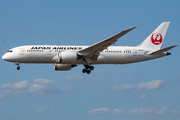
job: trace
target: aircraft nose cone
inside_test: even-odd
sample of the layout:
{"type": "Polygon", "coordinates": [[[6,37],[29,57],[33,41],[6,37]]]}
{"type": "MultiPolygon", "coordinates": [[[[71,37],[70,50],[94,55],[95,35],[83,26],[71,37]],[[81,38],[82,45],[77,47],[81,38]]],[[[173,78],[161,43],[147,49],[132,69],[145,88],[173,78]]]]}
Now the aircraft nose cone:
{"type": "Polygon", "coordinates": [[[2,57],[3,60],[11,62],[15,62],[14,61],[15,58],[13,53],[5,53],[2,57]]]}
{"type": "Polygon", "coordinates": [[[2,57],[3,60],[6,60],[6,55],[5,53],[2,57]]]}

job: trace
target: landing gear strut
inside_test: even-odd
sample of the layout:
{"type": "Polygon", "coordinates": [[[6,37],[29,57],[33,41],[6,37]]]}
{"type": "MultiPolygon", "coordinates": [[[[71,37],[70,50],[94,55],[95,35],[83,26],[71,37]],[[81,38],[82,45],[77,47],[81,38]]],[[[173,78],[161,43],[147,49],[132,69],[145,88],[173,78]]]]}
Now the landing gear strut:
{"type": "Polygon", "coordinates": [[[94,66],[84,65],[85,69],[82,70],[83,74],[84,73],[90,74],[92,72],[90,71],[94,69],[94,66]]]}
{"type": "Polygon", "coordinates": [[[20,70],[20,66],[19,65],[21,63],[15,62],[15,65],[18,65],[17,68],[17,70],[20,70]]]}

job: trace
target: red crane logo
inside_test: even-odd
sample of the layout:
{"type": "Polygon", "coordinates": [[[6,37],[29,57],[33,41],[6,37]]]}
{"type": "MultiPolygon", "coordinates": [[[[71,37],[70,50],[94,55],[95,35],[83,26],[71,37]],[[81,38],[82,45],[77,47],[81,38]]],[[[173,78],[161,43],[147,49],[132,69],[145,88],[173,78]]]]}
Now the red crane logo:
{"type": "Polygon", "coordinates": [[[161,34],[159,33],[153,33],[151,37],[151,41],[154,45],[158,45],[162,43],[163,39],[161,34]]]}

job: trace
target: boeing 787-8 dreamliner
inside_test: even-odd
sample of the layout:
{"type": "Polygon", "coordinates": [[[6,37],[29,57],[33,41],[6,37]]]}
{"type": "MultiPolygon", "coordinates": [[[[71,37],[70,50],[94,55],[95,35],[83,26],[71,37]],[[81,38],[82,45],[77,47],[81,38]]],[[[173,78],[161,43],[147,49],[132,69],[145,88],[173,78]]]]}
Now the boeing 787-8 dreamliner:
{"type": "Polygon", "coordinates": [[[2,59],[6,61],[13,62],[17,65],[18,65],[17,70],[21,70],[19,64],[22,63],[47,63],[54,64],[54,69],[59,71],[63,71],[70,70],[74,67],[78,65],[84,65],[85,68],[81,71],[84,73],[90,74],[91,72],[94,68],[95,67],[91,65],[102,64],[125,64],[138,62],[159,58],[169,55],[171,54],[167,51],[177,46],[177,45],[170,46],[163,49],[160,49],[162,44],[165,37],[166,32],[170,23],[171,22],[164,22],[158,26],[140,45],[134,47],[118,46],[110,46],[113,44],[121,37],[127,33],[137,27],[135,27],[125,30],[111,37],[90,46],[75,46],[65,45],[67,46],[61,45],[33,45],[21,46],[10,49],[9,51],[2,56],[2,59]]]}

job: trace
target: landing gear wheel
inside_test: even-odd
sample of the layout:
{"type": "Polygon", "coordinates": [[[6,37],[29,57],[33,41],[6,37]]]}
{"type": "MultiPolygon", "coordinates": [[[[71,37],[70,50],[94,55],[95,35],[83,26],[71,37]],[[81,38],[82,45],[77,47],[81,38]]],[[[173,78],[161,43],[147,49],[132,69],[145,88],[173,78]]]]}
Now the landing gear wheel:
{"type": "Polygon", "coordinates": [[[86,65],[84,66],[86,70],[87,69],[89,68],[89,65],[86,65]]]}
{"type": "Polygon", "coordinates": [[[84,73],[88,70],[85,69],[83,69],[82,72],[84,73]]]}
{"type": "Polygon", "coordinates": [[[20,70],[20,66],[19,67],[18,65],[17,70],[20,70]]]}
{"type": "Polygon", "coordinates": [[[84,73],[90,74],[93,69],[94,71],[94,66],[86,65],[83,66],[86,68],[81,71],[84,73]]]}
{"type": "Polygon", "coordinates": [[[94,70],[94,66],[89,66],[90,70],[94,70]]]}
{"type": "Polygon", "coordinates": [[[92,72],[89,70],[87,70],[87,74],[90,74],[92,72]]]}

